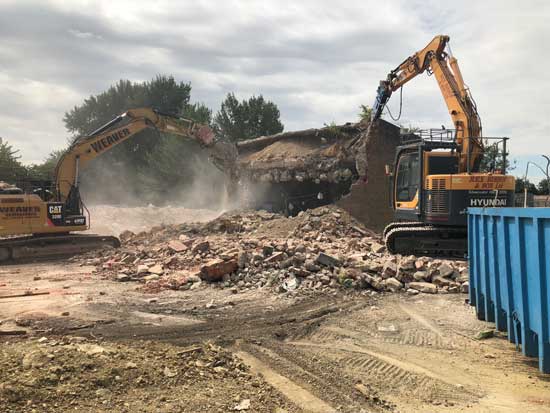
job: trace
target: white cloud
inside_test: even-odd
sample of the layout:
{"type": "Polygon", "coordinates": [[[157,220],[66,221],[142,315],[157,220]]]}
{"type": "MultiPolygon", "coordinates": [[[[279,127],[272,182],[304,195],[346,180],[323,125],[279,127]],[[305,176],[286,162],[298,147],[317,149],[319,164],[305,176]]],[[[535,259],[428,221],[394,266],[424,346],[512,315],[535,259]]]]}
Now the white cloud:
{"type": "Polygon", "coordinates": [[[86,32],[80,31],[76,29],[69,29],[68,32],[72,35],[80,39],[102,39],[102,36],[89,32],[86,32]]]}

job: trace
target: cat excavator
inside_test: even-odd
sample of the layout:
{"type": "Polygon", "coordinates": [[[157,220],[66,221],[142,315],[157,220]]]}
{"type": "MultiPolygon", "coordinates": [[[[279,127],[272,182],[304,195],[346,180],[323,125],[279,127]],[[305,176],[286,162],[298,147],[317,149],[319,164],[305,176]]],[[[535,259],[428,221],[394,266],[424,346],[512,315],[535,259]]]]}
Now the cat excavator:
{"type": "Polygon", "coordinates": [[[151,128],[159,132],[194,140],[207,149],[214,164],[231,176],[238,152],[233,144],[222,140],[216,140],[213,132],[208,126],[172,115],[162,113],[150,108],[130,109],[87,136],[77,139],[60,158],[55,169],[52,190],[41,188],[29,193],[11,185],[0,185],[0,262],[12,259],[75,253],[84,251],[104,245],[119,246],[120,242],[116,237],[74,233],[90,229],[90,220],[89,213],[80,196],[79,187],[79,175],[89,162],[118,145],[132,138],[145,129],[151,128]]]}
{"type": "Polygon", "coordinates": [[[386,79],[380,82],[371,114],[371,127],[380,117],[393,92],[400,90],[405,84],[424,72],[435,77],[454,125],[454,130],[442,129],[415,132],[403,135],[401,145],[397,147],[393,168],[386,166],[387,173],[390,177],[390,195],[395,221],[386,226],[383,235],[387,249],[392,253],[445,256],[464,256],[467,250],[467,207],[499,207],[514,206],[515,177],[506,175],[506,138],[487,138],[482,136],[482,126],[475,102],[464,81],[456,58],[451,55],[448,35],[438,35],[423,49],[409,57],[388,74],[386,79]]]}

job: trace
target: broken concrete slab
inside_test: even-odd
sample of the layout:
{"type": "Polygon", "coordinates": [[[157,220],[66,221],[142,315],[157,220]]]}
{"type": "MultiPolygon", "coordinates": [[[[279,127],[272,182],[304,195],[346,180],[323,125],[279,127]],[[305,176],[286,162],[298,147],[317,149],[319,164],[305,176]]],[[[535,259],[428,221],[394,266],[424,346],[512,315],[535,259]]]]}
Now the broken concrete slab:
{"type": "Polygon", "coordinates": [[[238,263],[236,259],[225,261],[219,259],[215,259],[208,262],[202,266],[200,272],[200,276],[202,280],[212,282],[221,281],[224,275],[232,273],[238,269],[238,263]]]}

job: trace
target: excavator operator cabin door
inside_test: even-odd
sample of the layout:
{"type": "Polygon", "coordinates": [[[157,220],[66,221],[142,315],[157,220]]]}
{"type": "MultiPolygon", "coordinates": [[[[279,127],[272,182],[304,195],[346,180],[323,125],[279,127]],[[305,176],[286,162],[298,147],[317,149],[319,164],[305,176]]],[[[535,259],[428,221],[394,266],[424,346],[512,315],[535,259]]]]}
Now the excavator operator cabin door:
{"type": "Polygon", "coordinates": [[[395,178],[395,184],[394,194],[396,218],[400,219],[411,220],[417,219],[417,212],[419,203],[420,175],[420,162],[419,151],[405,153],[399,157],[395,178]]]}

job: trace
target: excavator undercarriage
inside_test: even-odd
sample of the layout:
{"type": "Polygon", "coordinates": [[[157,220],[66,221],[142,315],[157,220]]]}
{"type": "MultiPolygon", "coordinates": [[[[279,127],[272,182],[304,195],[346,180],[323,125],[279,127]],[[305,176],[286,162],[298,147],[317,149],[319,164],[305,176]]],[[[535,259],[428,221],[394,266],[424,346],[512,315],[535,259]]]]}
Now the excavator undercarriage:
{"type": "Polygon", "coordinates": [[[387,250],[394,254],[399,253],[405,255],[432,256],[455,258],[464,258],[467,248],[467,232],[465,227],[437,226],[420,222],[415,222],[406,221],[402,222],[394,222],[390,224],[384,229],[383,236],[387,250]]]}
{"type": "Polygon", "coordinates": [[[91,234],[80,234],[60,233],[53,235],[33,235],[0,239],[0,263],[12,260],[16,261],[19,260],[65,256],[73,255],[91,250],[108,246],[116,248],[120,247],[120,242],[117,237],[91,234]]]}

